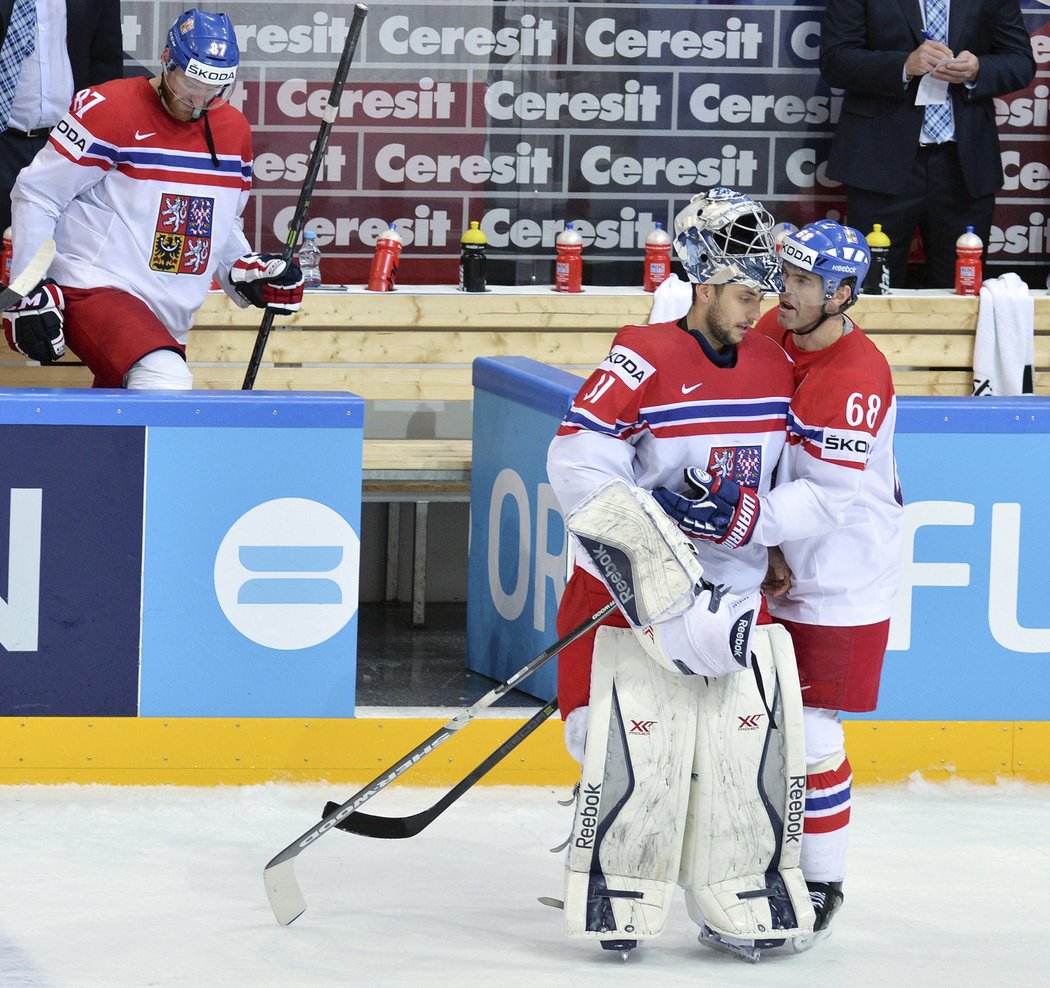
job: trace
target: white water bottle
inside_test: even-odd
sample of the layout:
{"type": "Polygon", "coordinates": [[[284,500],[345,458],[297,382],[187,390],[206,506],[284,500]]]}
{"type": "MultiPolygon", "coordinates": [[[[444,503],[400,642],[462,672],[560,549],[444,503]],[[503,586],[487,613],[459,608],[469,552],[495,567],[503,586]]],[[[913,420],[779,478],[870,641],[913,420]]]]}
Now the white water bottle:
{"type": "Polygon", "coordinates": [[[298,262],[304,278],[304,288],[317,288],[322,284],[320,269],[321,252],[316,243],[316,235],[314,231],[305,231],[303,235],[303,241],[298,253],[298,262]]]}

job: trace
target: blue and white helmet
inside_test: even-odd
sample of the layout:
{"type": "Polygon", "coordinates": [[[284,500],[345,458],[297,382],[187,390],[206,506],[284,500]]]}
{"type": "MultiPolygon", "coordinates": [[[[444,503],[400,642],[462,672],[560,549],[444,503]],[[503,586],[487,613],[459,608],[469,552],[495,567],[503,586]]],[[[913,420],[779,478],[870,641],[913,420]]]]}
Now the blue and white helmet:
{"type": "Polygon", "coordinates": [[[870,265],[871,255],[866,239],[859,231],[830,220],[822,220],[809,225],[785,237],[780,246],[780,255],[783,261],[820,276],[823,280],[825,299],[832,298],[843,279],[850,277],[857,279],[851,287],[850,305],[856,301],[870,265]]]}
{"type": "Polygon", "coordinates": [[[748,196],[725,187],[717,187],[696,196],[675,216],[675,250],[691,282],[713,284],[739,283],[762,292],[779,292],[783,289],[773,234],[775,223],[773,216],[762,206],[748,196]]]}
{"type": "Polygon", "coordinates": [[[178,67],[184,71],[188,79],[203,86],[215,87],[218,98],[223,98],[229,93],[235,81],[239,62],[239,50],[233,26],[228,16],[222,13],[208,13],[192,8],[182,13],[169,30],[166,41],[170,56],[164,67],[169,72],[178,67]]]}

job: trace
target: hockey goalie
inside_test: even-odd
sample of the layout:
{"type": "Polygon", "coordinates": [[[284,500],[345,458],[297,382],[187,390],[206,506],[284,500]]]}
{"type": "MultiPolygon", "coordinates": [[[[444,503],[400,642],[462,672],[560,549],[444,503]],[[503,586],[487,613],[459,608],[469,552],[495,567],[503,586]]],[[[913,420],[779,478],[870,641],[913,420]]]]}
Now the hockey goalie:
{"type": "Polygon", "coordinates": [[[758,622],[768,551],[750,540],[751,506],[743,498],[729,518],[713,517],[718,507],[695,502],[689,518],[672,520],[650,492],[680,486],[683,469],[700,467],[760,496],[767,493],[785,441],[785,423],[794,380],[789,359],[771,339],[750,333],[764,293],[780,289],[771,215],[755,201],[730,189],[716,188],[698,196],[677,216],[675,249],[689,276],[694,300],[680,321],[623,328],[570,407],[549,450],[547,472],[577,544],[576,565],[559,606],[559,633],[578,624],[613,597],[619,608],[606,622],[562,652],[559,662],[559,695],[568,749],[583,765],[565,871],[564,912],[567,933],[623,953],[662,933],[678,885],[703,942],[755,961],[767,950],[801,948],[813,940],[816,915],[799,863],[806,783],[801,698],[790,638],[781,627],[758,622]]]}

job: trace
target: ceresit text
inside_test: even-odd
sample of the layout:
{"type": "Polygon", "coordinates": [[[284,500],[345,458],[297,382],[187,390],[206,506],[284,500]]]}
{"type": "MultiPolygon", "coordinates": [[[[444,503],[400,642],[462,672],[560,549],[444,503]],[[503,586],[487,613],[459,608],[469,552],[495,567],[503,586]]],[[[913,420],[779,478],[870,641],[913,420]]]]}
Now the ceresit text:
{"type": "Polygon", "coordinates": [[[541,19],[527,13],[520,19],[520,26],[506,26],[494,31],[488,27],[446,27],[438,28],[427,26],[412,27],[410,16],[400,15],[387,18],[380,26],[378,40],[383,51],[393,55],[444,55],[501,56],[548,57],[553,55],[558,36],[553,21],[541,19]]]}
{"type": "MultiPolygon", "coordinates": [[[[371,119],[415,120],[448,120],[457,98],[451,84],[446,82],[438,83],[428,77],[421,77],[416,90],[399,88],[393,92],[381,88],[344,90],[340,100],[338,117],[349,118],[358,115],[371,119]]],[[[298,78],[283,81],[277,91],[277,107],[284,116],[291,119],[300,119],[308,116],[321,118],[326,110],[330,88],[298,78]]]]}
{"type": "Polygon", "coordinates": [[[480,154],[465,155],[455,154],[409,154],[405,145],[398,143],[383,146],[375,156],[375,171],[381,181],[392,182],[439,183],[460,182],[468,184],[492,183],[497,185],[518,184],[546,184],[550,179],[554,162],[547,148],[535,148],[524,142],[517,145],[514,153],[494,155],[490,157],[480,154]]]}
{"type": "Polygon", "coordinates": [[[716,83],[706,83],[694,89],[689,101],[690,114],[698,121],[704,123],[750,123],[765,124],[772,121],[788,125],[833,123],[837,121],[841,108],[842,98],[816,95],[805,99],[796,95],[757,94],[749,96],[737,93],[723,95],[721,86],[716,83]]]}
{"type": "Polygon", "coordinates": [[[681,187],[696,185],[752,186],[759,166],[755,152],[746,149],[740,150],[732,145],[723,145],[721,158],[713,156],[697,159],[682,157],[669,158],[664,156],[639,158],[615,153],[610,146],[598,145],[585,151],[580,160],[580,174],[584,181],[595,186],[615,185],[620,186],[657,186],[668,185],[681,187]]]}
{"type": "Polygon", "coordinates": [[[737,17],[727,18],[725,30],[711,30],[700,33],[687,29],[679,30],[651,29],[643,31],[633,28],[619,29],[615,17],[596,18],[587,28],[584,40],[587,51],[600,58],[661,58],[752,61],[758,58],[763,35],[758,24],[744,21],[737,17]]]}
{"type": "Polygon", "coordinates": [[[656,120],[661,98],[657,86],[643,86],[636,80],[627,80],[622,93],[607,93],[599,95],[585,92],[518,92],[515,80],[505,80],[490,84],[485,95],[485,108],[490,118],[497,120],[536,120],[559,121],[565,116],[574,121],[633,122],[648,122],[656,120]]]}

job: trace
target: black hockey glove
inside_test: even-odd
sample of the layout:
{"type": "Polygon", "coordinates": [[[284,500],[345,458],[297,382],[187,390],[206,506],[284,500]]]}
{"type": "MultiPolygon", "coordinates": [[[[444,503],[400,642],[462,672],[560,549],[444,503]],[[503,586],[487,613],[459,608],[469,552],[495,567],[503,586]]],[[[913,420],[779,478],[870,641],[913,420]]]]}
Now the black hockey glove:
{"type": "Polygon", "coordinates": [[[3,326],[8,345],[14,350],[33,360],[46,364],[51,363],[62,357],[65,351],[64,324],[64,296],[58,284],[53,279],[46,279],[38,284],[32,292],[24,297],[19,304],[3,313],[3,326]]]}
{"type": "Polygon", "coordinates": [[[291,315],[298,311],[303,295],[304,280],[300,267],[293,261],[286,262],[279,254],[263,253],[253,253],[242,256],[234,263],[229,276],[231,284],[246,301],[257,307],[268,308],[276,315],[291,315]]]}

